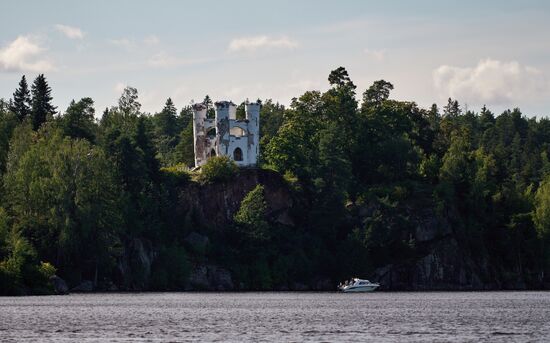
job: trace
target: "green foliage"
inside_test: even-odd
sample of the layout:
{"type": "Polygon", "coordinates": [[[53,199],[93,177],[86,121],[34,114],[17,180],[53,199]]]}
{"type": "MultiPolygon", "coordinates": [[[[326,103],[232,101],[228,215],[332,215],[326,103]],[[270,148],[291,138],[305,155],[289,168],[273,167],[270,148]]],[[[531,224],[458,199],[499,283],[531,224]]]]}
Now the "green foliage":
{"type": "Polygon", "coordinates": [[[9,147],[10,142],[13,132],[17,126],[18,122],[17,118],[15,114],[0,106],[0,175],[5,172],[10,146],[9,147]]]}
{"type": "MultiPolygon", "coordinates": [[[[86,279],[98,284],[121,277],[117,265],[124,265],[134,241],[148,242],[155,252],[150,278],[137,259],[130,258],[127,287],[141,287],[147,284],[154,290],[183,289],[192,263],[222,265],[232,271],[235,283],[247,289],[268,289],[302,283],[310,285],[323,278],[340,279],[355,275],[366,275],[385,265],[409,266],[428,253],[433,241],[417,241],[417,228],[425,224],[442,226],[472,262],[490,269],[499,283],[506,284],[507,280],[523,280],[533,288],[548,280],[550,225],[550,119],[525,117],[518,108],[495,115],[484,106],[479,113],[462,109],[456,99],[449,99],[444,107],[419,108],[414,102],[392,100],[393,83],[383,80],[376,81],[362,93],[362,103],[358,104],[355,84],[344,67],[338,67],[328,75],[329,88],[326,92],[308,91],[292,100],[290,107],[264,100],[260,117],[260,161],[266,178],[275,171],[284,176],[280,187],[288,186],[291,196],[288,213],[267,215],[266,197],[281,195],[260,185],[245,195],[229,230],[205,226],[196,205],[186,192],[201,186],[188,181],[193,174],[201,183],[226,183],[212,189],[226,189],[239,170],[228,157],[212,157],[197,175],[187,169],[194,165],[192,108],[188,105],[179,111],[169,97],[161,111],[152,115],[142,114],[137,89],[127,86],[116,106],[106,109],[97,124],[91,97],[71,102],[63,114],[55,118],[50,87],[42,74],[32,84],[31,96],[23,76],[9,104],[0,99],[0,294],[48,293],[48,279],[56,272],[72,285],[86,279]],[[183,249],[190,231],[208,237],[208,249],[183,249]]],[[[214,116],[213,100],[205,96],[209,119],[214,116]]],[[[244,118],[243,102],[237,109],[237,118],[244,118]]]]}
{"type": "Polygon", "coordinates": [[[205,105],[206,105],[207,113],[207,118],[209,118],[211,119],[215,117],[215,111],[213,102],[209,96],[210,95],[206,95],[202,103],[205,105]]]}
{"type": "Polygon", "coordinates": [[[0,260],[4,259],[9,253],[9,244],[8,246],[9,240],[10,230],[9,219],[7,214],[5,210],[0,206],[0,260]]]}
{"type": "Polygon", "coordinates": [[[270,235],[269,226],[265,218],[267,206],[264,196],[264,187],[261,185],[257,185],[254,189],[249,192],[242,201],[239,209],[234,218],[240,232],[243,235],[249,240],[254,241],[262,241],[268,239],[270,235]]]}
{"type": "Polygon", "coordinates": [[[30,116],[31,112],[30,103],[31,105],[31,98],[30,93],[26,79],[25,75],[23,75],[20,82],[19,81],[19,86],[16,90],[13,95],[13,101],[9,109],[16,115],[20,122],[24,121],[30,116]]]}
{"type": "Polygon", "coordinates": [[[270,98],[262,104],[260,115],[260,158],[263,162],[265,153],[265,147],[267,147],[271,139],[276,135],[279,128],[282,124],[285,111],[285,107],[278,103],[274,103],[270,98]]]}
{"type": "Polygon", "coordinates": [[[51,263],[47,262],[41,262],[39,267],[38,270],[40,274],[44,277],[44,279],[48,280],[55,275],[57,270],[51,263]]]}
{"type": "Polygon", "coordinates": [[[94,103],[91,98],[84,98],[77,102],[72,100],[64,115],[62,117],[60,123],[65,135],[74,138],[79,138],[86,139],[91,142],[95,142],[95,133],[97,129],[95,123],[95,114],[94,103]]]}
{"type": "Polygon", "coordinates": [[[226,156],[216,156],[209,159],[206,164],[202,166],[200,171],[199,180],[203,183],[226,182],[236,175],[238,171],[238,167],[233,160],[226,156]]]}
{"type": "Polygon", "coordinates": [[[176,246],[168,246],[161,250],[152,267],[152,273],[151,288],[154,290],[183,290],[190,272],[190,267],[185,250],[183,248],[176,246]]]}
{"type": "Polygon", "coordinates": [[[53,99],[51,95],[51,89],[44,75],[40,73],[34,81],[31,89],[32,97],[31,120],[33,128],[35,131],[39,129],[42,124],[44,123],[55,114],[56,107],[54,107],[51,103],[53,99]]]}
{"type": "Polygon", "coordinates": [[[168,166],[179,162],[178,153],[176,147],[180,142],[180,134],[184,126],[183,127],[184,117],[177,117],[177,110],[170,97],[168,98],[162,111],[154,115],[153,120],[154,129],[153,130],[154,137],[153,141],[157,152],[157,158],[163,166],[168,166]]]}
{"type": "Polygon", "coordinates": [[[124,90],[118,101],[118,110],[122,113],[124,117],[129,117],[136,116],[140,113],[141,105],[138,100],[138,92],[136,88],[131,87],[127,86],[124,90]]]}
{"type": "Polygon", "coordinates": [[[391,83],[384,80],[374,81],[373,85],[368,88],[363,94],[363,102],[362,106],[365,108],[381,105],[382,103],[388,99],[391,91],[395,87],[391,83]]]}
{"type": "Polygon", "coordinates": [[[188,166],[194,166],[194,162],[193,129],[193,124],[190,120],[186,127],[184,127],[180,134],[179,142],[175,149],[176,159],[181,162],[188,166]]]}
{"type": "Polygon", "coordinates": [[[60,267],[86,266],[90,268],[107,267],[109,263],[109,248],[117,242],[116,234],[120,224],[119,193],[110,164],[101,150],[90,145],[87,141],[64,138],[58,130],[49,131],[41,130],[39,140],[26,151],[5,175],[5,184],[9,208],[14,215],[14,228],[26,239],[36,247],[41,257],[53,261],[60,267]]]}
{"type": "Polygon", "coordinates": [[[539,237],[546,240],[550,235],[550,174],[544,178],[536,192],[535,197],[535,209],[534,213],[533,218],[539,237]]]}
{"type": "Polygon", "coordinates": [[[49,278],[55,274],[55,269],[50,263],[39,263],[37,259],[37,253],[28,241],[12,231],[8,237],[9,254],[4,260],[0,261],[0,294],[11,295],[20,295],[26,292],[30,292],[34,294],[42,294],[50,292],[49,278]]]}

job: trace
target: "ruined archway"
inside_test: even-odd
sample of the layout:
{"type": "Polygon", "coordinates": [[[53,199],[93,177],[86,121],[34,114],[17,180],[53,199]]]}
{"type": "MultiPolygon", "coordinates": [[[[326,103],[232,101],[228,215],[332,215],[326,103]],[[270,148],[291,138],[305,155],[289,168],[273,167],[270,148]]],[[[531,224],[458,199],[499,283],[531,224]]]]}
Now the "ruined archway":
{"type": "Polygon", "coordinates": [[[243,159],[243,155],[242,150],[238,147],[234,150],[233,155],[233,159],[236,161],[242,161],[243,159]]]}
{"type": "Polygon", "coordinates": [[[206,136],[211,139],[215,138],[216,136],[216,129],[217,128],[213,127],[211,128],[207,131],[206,136]]]}

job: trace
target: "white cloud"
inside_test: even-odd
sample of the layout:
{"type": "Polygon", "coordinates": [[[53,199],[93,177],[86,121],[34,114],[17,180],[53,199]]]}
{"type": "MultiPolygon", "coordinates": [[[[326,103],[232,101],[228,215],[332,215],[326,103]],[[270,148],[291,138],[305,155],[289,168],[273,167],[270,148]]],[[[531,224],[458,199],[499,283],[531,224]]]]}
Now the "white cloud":
{"type": "Polygon", "coordinates": [[[477,67],[459,67],[444,65],[436,69],[433,74],[435,87],[443,98],[450,97],[474,104],[507,104],[528,99],[536,99],[550,95],[549,83],[541,71],[529,66],[524,66],[515,61],[506,62],[490,59],[478,61],[477,67]]]}
{"type": "Polygon", "coordinates": [[[47,49],[41,47],[36,40],[29,36],[20,36],[0,50],[0,70],[11,71],[20,71],[43,72],[54,70],[53,64],[48,60],[41,57],[41,53],[47,49]]]}
{"type": "Polygon", "coordinates": [[[364,52],[366,56],[377,61],[381,61],[385,60],[386,56],[386,51],[384,50],[376,50],[364,49],[364,52]]]}
{"type": "Polygon", "coordinates": [[[286,37],[275,38],[262,35],[262,36],[245,37],[234,39],[230,42],[228,50],[234,52],[241,51],[254,51],[260,49],[290,49],[294,48],[298,46],[298,42],[286,37]]]}
{"type": "Polygon", "coordinates": [[[71,39],[83,39],[84,35],[80,28],[68,26],[67,25],[57,24],[56,26],[55,24],[56,31],[57,30],[63,34],[67,37],[71,39]]]}

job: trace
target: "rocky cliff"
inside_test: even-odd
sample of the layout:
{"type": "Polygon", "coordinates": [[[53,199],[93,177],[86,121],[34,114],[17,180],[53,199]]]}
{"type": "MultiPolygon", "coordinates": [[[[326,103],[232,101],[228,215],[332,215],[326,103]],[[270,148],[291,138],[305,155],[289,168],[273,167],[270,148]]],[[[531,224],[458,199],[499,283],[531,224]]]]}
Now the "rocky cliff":
{"type": "MultiPolygon", "coordinates": [[[[445,215],[437,214],[434,206],[426,195],[427,201],[405,201],[399,210],[407,217],[407,226],[413,227],[406,233],[415,246],[413,256],[377,266],[371,275],[356,275],[380,282],[383,290],[473,290],[538,288],[523,279],[522,274],[514,270],[506,270],[491,260],[485,251],[473,251],[465,242],[463,234],[453,226],[453,220],[458,214],[451,211],[445,215]]],[[[215,291],[249,289],[238,282],[224,261],[212,259],[203,254],[211,243],[210,233],[222,232],[232,225],[233,218],[240,206],[242,199],[258,184],[264,185],[268,221],[291,228],[299,221],[292,216],[298,203],[282,176],[274,171],[258,169],[242,169],[230,182],[209,184],[187,183],[177,190],[177,202],[174,207],[175,218],[183,218],[192,214],[196,228],[186,233],[185,240],[191,263],[185,290],[211,290],[215,291]]],[[[146,290],[150,288],[154,263],[158,256],[158,247],[145,239],[130,239],[124,246],[124,251],[117,263],[117,275],[113,281],[103,286],[104,290],[146,290]]],[[[293,281],[281,286],[273,286],[273,290],[333,290],[340,280],[332,280],[326,275],[312,275],[310,282],[293,281]]],[[[376,214],[378,204],[369,202],[355,208],[348,208],[352,225],[360,227],[376,214]]]]}
{"type": "Polygon", "coordinates": [[[293,225],[293,220],[289,213],[293,205],[293,200],[288,186],[280,174],[270,170],[250,168],[243,168],[230,182],[209,184],[192,183],[181,189],[176,210],[182,214],[193,213],[198,220],[200,226],[217,228],[222,229],[232,223],[234,215],[238,210],[242,200],[256,185],[260,184],[264,185],[267,208],[267,215],[269,220],[287,225],[293,225]]]}

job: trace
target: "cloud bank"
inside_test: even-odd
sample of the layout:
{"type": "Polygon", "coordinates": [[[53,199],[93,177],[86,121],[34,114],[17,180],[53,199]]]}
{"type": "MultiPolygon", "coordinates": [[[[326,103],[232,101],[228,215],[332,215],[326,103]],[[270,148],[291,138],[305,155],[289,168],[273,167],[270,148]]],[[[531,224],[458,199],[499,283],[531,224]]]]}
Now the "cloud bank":
{"type": "Polygon", "coordinates": [[[442,97],[450,97],[473,104],[492,104],[501,105],[520,102],[526,100],[534,100],[539,99],[550,94],[549,84],[542,72],[535,68],[522,65],[516,61],[506,62],[490,59],[480,60],[475,67],[458,67],[446,65],[442,65],[433,72],[434,85],[442,97]]]}
{"type": "Polygon", "coordinates": [[[6,46],[0,49],[0,70],[6,71],[21,72],[29,71],[30,72],[45,72],[53,70],[54,68],[53,64],[49,61],[41,56],[46,49],[40,46],[36,40],[29,36],[20,36],[6,46]]]}
{"type": "Polygon", "coordinates": [[[60,24],[56,24],[58,25],[55,25],[56,30],[63,34],[64,35],[68,38],[73,39],[83,39],[84,37],[84,33],[78,28],[60,24]]]}

